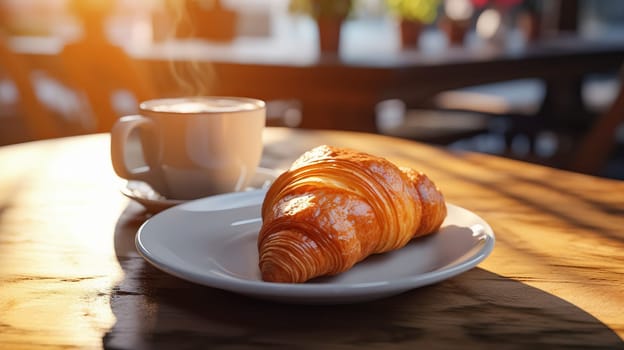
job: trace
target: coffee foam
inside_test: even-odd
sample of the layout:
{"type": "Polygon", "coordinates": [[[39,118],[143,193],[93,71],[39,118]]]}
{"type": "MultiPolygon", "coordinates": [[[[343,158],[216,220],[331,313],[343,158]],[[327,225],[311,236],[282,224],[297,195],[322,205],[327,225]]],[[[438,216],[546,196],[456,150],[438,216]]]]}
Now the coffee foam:
{"type": "Polygon", "coordinates": [[[245,111],[258,109],[258,105],[247,101],[234,99],[202,99],[200,100],[178,100],[167,103],[158,104],[150,107],[149,109],[156,112],[185,113],[208,113],[231,112],[245,111]]]}

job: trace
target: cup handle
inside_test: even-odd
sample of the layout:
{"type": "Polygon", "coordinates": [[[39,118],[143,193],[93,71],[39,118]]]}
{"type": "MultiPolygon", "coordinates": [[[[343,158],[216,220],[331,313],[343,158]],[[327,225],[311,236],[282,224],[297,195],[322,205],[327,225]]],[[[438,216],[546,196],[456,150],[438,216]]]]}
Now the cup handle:
{"type": "Polygon", "coordinates": [[[162,194],[167,194],[167,189],[159,169],[153,165],[154,163],[153,159],[157,151],[158,143],[157,145],[154,129],[154,125],[151,120],[140,115],[131,115],[122,117],[116,122],[111,130],[111,157],[113,168],[117,175],[128,180],[136,180],[143,181],[149,184],[157,191],[162,194]],[[139,136],[141,141],[141,152],[146,162],[147,166],[132,169],[127,166],[126,158],[128,141],[131,135],[135,130],[139,132],[139,136]]]}

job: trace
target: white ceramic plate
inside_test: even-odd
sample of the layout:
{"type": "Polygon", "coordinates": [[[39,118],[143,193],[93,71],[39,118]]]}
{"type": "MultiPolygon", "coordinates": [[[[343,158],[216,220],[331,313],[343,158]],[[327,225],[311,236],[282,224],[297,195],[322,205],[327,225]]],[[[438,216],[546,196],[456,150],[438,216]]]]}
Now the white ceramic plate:
{"type": "Polygon", "coordinates": [[[185,203],[157,214],[142,225],[136,237],[137,248],[144,258],[158,268],[177,277],[200,284],[251,296],[283,302],[302,303],[351,303],[376,299],[401,293],[408,290],[444,280],[470,269],[487,257],[493,248],[495,239],[491,228],[484,220],[468,210],[449,204],[447,217],[438,233],[414,240],[403,248],[393,252],[373,256],[361,262],[348,271],[337,276],[320,278],[301,284],[272,283],[261,281],[256,241],[261,224],[260,209],[266,190],[251,191],[214,196],[185,203]]]}
{"type": "MultiPolygon", "coordinates": [[[[125,186],[121,189],[121,193],[127,197],[141,204],[149,213],[156,213],[174,206],[187,202],[186,200],[170,199],[166,198],[156,191],[148,184],[141,181],[132,180],[127,182],[125,186]]],[[[268,187],[279,174],[276,170],[258,167],[250,183],[246,190],[263,189],[268,187]]]]}

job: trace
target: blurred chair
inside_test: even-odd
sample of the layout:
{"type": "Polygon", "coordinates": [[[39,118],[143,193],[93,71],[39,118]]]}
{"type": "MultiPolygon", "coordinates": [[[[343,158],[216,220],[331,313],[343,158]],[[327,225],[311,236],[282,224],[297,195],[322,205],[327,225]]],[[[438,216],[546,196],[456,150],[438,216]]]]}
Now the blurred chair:
{"type": "Polygon", "coordinates": [[[609,109],[597,119],[594,124],[581,141],[568,166],[571,170],[598,175],[608,161],[610,156],[616,145],[616,132],[619,126],[624,125],[624,64],[619,72],[620,82],[619,93],[609,109]]]}
{"type": "Polygon", "coordinates": [[[454,90],[445,91],[437,95],[434,99],[435,106],[442,109],[457,110],[464,110],[493,115],[523,115],[530,116],[534,115],[538,112],[546,94],[546,88],[544,83],[537,79],[519,79],[514,80],[468,87],[454,90]]]}
{"type": "Polygon", "coordinates": [[[70,4],[72,10],[83,22],[84,36],[78,41],[66,44],[60,55],[64,66],[65,83],[73,89],[86,101],[94,120],[93,129],[89,132],[108,132],[116,120],[122,115],[136,112],[138,102],[156,97],[153,85],[149,81],[148,76],[142,72],[135,61],[130,58],[122,47],[115,45],[109,41],[106,35],[104,25],[105,20],[112,9],[111,2],[102,2],[83,0],[73,0],[70,4]]]}
{"type": "Polygon", "coordinates": [[[7,42],[7,38],[0,32],[0,67],[8,81],[7,84],[11,84],[17,92],[17,99],[14,112],[19,115],[13,116],[13,125],[22,124],[24,134],[21,139],[14,135],[13,140],[17,142],[33,139],[41,139],[58,137],[63,135],[60,124],[51,111],[44,106],[38,97],[36,92],[34,78],[28,66],[17,57],[9,48],[7,42]]]}

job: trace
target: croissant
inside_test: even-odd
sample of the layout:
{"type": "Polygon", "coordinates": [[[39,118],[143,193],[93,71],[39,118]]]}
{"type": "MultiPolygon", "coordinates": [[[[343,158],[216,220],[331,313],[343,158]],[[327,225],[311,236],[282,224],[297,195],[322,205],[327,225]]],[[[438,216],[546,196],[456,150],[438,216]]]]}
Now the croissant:
{"type": "Polygon", "coordinates": [[[349,269],[358,262],[373,254],[386,252],[403,247],[413,238],[437,231],[446,216],[446,205],[442,194],[426,175],[409,168],[400,168],[385,159],[348,149],[329,146],[320,146],[305,153],[293,163],[290,169],[278,177],[269,189],[262,205],[262,216],[263,222],[258,238],[259,265],[262,280],[272,282],[301,283],[320,276],[338,274],[349,269]]]}

